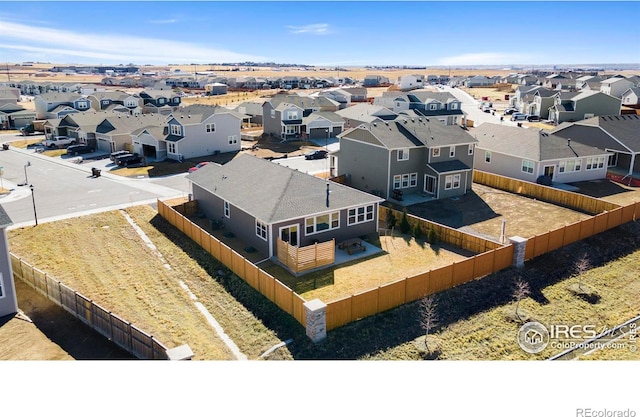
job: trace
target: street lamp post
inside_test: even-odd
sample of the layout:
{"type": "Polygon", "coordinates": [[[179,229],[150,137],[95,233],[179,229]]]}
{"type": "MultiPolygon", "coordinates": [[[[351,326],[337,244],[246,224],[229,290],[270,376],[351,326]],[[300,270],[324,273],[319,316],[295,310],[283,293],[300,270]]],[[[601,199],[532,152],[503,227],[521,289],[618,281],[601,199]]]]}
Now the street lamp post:
{"type": "Polygon", "coordinates": [[[25,177],[24,185],[28,185],[27,168],[27,167],[31,166],[30,161],[28,161],[27,164],[24,165],[24,169],[25,177]]]}
{"type": "Polygon", "coordinates": [[[32,196],[32,201],[34,213],[35,223],[36,227],[38,225],[38,221],[37,217],[35,201],[34,194],[34,189],[33,185],[29,185],[30,188],[32,196]]]}

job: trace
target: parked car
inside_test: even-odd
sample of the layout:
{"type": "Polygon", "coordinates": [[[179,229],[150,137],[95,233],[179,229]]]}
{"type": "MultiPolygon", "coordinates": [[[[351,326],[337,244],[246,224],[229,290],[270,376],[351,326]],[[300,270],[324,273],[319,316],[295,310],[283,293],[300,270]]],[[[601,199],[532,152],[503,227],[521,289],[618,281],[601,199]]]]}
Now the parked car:
{"type": "Polygon", "coordinates": [[[327,157],[328,153],[326,150],[316,150],[305,154],[305,160],[323,159],[327,157]]]}
{"type": "Polygon", "coordinates": [[[527,121],[532,122],[536,122],[540,120],[540,117],[536,115],[531,115],[527,116],[527,121]]]}
{"type": "Polygon", "coordinates": [[[210,163],[211,162],[205,161],[198,163],[197,165],[188,169],[188,172],[194,172],[206,165],[210,163]]]}
{"type": "Polygon", "coordinates": [[[76,143],[76,139],[69,138],[66,136],[54,136],[53,138],[47,139],[42,142],[45,147],[52,148],[61,148],[65,147],[69,145],[73,145],[76,143]]]}
{"type": "Polygon", "coordinates": [[[142,162],[142,158],[139,154],[135,153],[131,154],[121,155],[117,157],[116,156],[116,161],[115,161],[118,166],[121,166],[126,167],[130,165],[140,163],[142,162]]]}
{"type": "Polygon", "coordinates": [[[522,113],[513,113],[510,120],[512,121],[525,120],[527,119],[527,115],[522,113]]]}
{"type": "Polygon", "coordinates": [[[508,108],[504,110],[504,115],[510,115],[517,112],[517,109],[513,108],[508,108]]]}
{"type": "Polygon", "coordinates": [[[131,154],[131,152],[123,150],[119,151],[116,151],[110,154],[110,160],[114,162],[115,162],[117,157],[119,156],[131,154]]]}
{"type": "Polygon", "coordinates": [[[95,151],[95,147],[85,144],[81,144],[79,145],[72,145],[66,148],[66,154],[69,155],[77,155],[82,154],[91,153],[95,151]]]}

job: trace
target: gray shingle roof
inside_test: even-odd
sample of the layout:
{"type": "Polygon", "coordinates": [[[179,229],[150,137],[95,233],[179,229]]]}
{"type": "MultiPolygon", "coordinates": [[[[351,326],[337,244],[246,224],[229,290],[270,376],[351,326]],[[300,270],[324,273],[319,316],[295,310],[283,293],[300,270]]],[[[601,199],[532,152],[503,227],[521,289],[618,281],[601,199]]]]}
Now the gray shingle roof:
{"type": "Polygon", "coordinates": [[[188,125],[199,124],[206,120],[214,114],[229,113],[241,119],[242,117],[240,114],[232,110],[219,106],[194,104],[188,106],[176,108],[173,113],[174,118],[184,125],[188,125]]]}
{"type": "Polygon", "coordinates": [[[290,219],[296,219],[320,213],[379,202],[384,200],[370,194],[312,176],[247,154],[243,154],[224,165],[209,164],[186,176],[188,180],[253,216],[269,224],[290,219]],[[326,206],[327,194],[326,195],[327,183],[330,191],[329,207],[326,206]]]}
{"type": "Polygon", "coordinates": [[[574,140],[569,143],[566,138],[554,135],[538,129],[530,128],[525,129],[517,127],[488,123],[484,123],[473,130],[478,142],[477,148],[535,161],[555,160],[560,159],[601,155],[606,153],[600,149],[584,145],[574,140]]]}
{"type": "Polygon", "coordinates": [[[433,163],[428,164],[430,167],[440,174],[449,172],[470,170],[471,168],[462,162],[458,160],[448,161],[433,163]]]}
{"type": "Polygon", "coordinates": [[[13,223],[11,219],[5,211],[1,205],[0,206],[0,228],[5,228],[8,226],[12,225],[13,223]]]}

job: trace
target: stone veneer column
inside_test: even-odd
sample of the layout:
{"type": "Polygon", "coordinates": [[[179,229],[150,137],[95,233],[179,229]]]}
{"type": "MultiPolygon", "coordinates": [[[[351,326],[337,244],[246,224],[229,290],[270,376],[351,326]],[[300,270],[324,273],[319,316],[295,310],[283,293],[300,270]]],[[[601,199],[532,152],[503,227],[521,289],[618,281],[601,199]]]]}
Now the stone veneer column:
{"type": "Polygon", "coordinates": [[[525,252],[527,240],[528,239],[517,236],[509,238],[510,242],[514,245],[513,266],[519,268],[524,266],[525,252]]]}
{"type": "Polygon", "coordinates": [[[315,344],[326,338],[326,304],[319,299],[315,299],[304,303],[306,315],[306,334],[315,344]]]}

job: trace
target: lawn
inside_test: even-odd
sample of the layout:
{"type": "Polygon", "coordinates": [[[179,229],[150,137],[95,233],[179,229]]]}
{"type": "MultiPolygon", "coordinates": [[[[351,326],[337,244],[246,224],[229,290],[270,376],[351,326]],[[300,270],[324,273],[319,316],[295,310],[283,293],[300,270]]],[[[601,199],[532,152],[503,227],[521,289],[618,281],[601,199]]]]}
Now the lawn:
{"type": "MultiPolygon", "coordinates": [[[[224,360],[232,358],[229,351],[179,284],[182,280],[209,310],[245,354],[254,359],[266,349],[280,341],[212,278],[217,270],[217,263],[209,257],[207,269],[197,261],[198,253],[186,253],[153,224],[156,213],[150,206],[138,206],[127,210],[135,222],[147,233],[171,268],[167,269],[162,261],[136,233],[120,212],[116,211],[43,224],[36,227],[11,230],[8,235],[12,252],[111,311],[149,333],[170,348],[187,343],[195,354],[195,359],[207,359],[224,360]]],[[[160,222],[161,228],[167,224],[160,222]]]]}
{"type": "Polygon", "coordinates": [[[318,298],[324,302],[329,302],[375,288],[381,285],[395,281],[452,263],[467,258],[458,250],[454,251],[450,247],[436,244],[432,246],[425,242],[406,235],[397,234],[393,236],[383,236],[366,239],[371,243],[383,249],[382,253],[363,260],[355,261],[309,273],[297,278],[278,265],[269,266],[264,269],[277,279],[284,283],[307,300],[318,298]]]}

